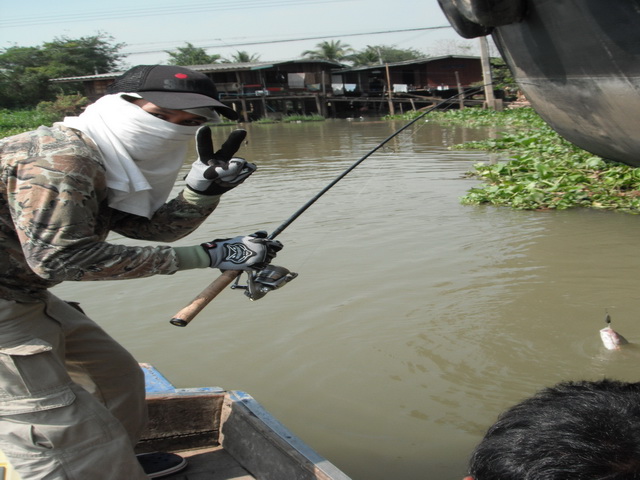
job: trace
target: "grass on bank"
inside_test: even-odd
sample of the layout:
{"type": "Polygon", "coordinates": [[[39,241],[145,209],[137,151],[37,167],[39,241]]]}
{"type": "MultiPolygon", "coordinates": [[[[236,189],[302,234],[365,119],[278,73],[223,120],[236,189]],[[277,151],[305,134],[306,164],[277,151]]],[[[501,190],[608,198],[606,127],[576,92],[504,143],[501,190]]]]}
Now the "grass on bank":
{"type": "MultiPolygon", "coordinates": [[[[57,121],[61,121],[65,115],[58,112],[44,111],[36,109],[30,110],[12,110],[0,109],[0,138],[6,137],[35,129],[42,125],[50,125],[57,121]]],[[[290,115],[285,116],[278,120],[262,119],[252,123],[295,123],[325,121],[324,117],[320,115],[290,115]]],[[[224,120],[220,125],[234,125],[238,122],[228,121],[224,120]]]]}
{"type": "Polygon", "coordinates": [[[0,112],[0,138],[11,136],[16,134],[35,129],[41,125],[50,125],[55,122],[60,120],[59,115],[35,110],[18,110],[20,111],[2,109],[0,112]]]}
{"type": "MultiPolygon", "coordinates": [[[[462,199],[462,203],[472,205],[489,204],[532,210],[565,209],[575,207],[616,210],[632,213],[640,213],[640,169],[618,163],[606,161],[574,146],[560,137],[529,107],[498,112],[476,108],[468,108],[463,110],[432,111],[427,118],[442,125],[473,127],[498,127],[501,133],[495,138],[458,145],[456,149],[477,149],[501,154],[502,160],[492,163],[478,163],[469,175],[485,180],[483,184],[470,190],[462,199]]],[[[41,125],[49,125],[61,119],[54,113],[36,110],[18,111],[0,110],[0,138],[34,129],[41,125]]],[[[319,116],[289,116],[281,120],[291,122],[325,120],[319,116]]],[[[409,112],[401,116],[393,117],[409,120],[420,112],[409,112]]]]}
{"type": "Polygon", "coordinates": [[[494,126],[499,128],[500,133],[497,138],[467,143],[453,147],[457,149],[475,149],[500,153],[502,160],[492,163],[477,163],[469,174],[484,180],[484,184],[471,189],[462,199],[462,203],[473,205],[489,204],[529,210],[557,210],[579,207],[621,211],[631,213],[640,213],[640,169],[619,163],[604,160],[569,143],[552,130],[531,108],[512,109],[501,112],[472,108],[431,113],[429,119],[443,125],[459,125],[469,127],[494,126]]]}
{"type": "Polygon", "coordinates": [[[296,114],[294,115],[286,115],[280,118],[274,118],[264,117],[259,119],[252,122],[254,124],[261,124],[284,123],[295,123],[310,122],[325,121],[325,117],[316,114],[310,115],[302,115],[296,114]]]}

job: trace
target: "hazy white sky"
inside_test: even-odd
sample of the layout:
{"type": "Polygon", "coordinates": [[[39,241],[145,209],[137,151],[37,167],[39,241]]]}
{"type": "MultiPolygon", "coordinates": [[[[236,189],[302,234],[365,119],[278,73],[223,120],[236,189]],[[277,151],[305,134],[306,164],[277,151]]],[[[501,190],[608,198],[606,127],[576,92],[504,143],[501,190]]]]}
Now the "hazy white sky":
{"type": "Polygon", "coordinates": [[[412,48],[436,56],[454,52],[445,51],[453,45],[468,45],[474,49],[470,54],[477,54],[476,41],[465,41],[450,28],[435,0],[247,0],[233,3],[219,0],[185,0],[180,2],[163,0],[111,0],[104,2],[82,0],[60,0],[56,2],[41,0],[0,0],[0,48],[19,46],[36,46],[59,37],[78,38],[103,32],[114,37],[114,42],[127,44],[121,51],[129,55],[125,61],[130,65],[145,63],[165,63],[169,57],[164,50],[172,50],[188,42],[210,53],[229,57],[239,50],[258,55],[265,61],[299,58],[303,51],[313,49],[322,41],[339,40],[358,50],[370,45],[386,45],[404,49],[412,48]]]}

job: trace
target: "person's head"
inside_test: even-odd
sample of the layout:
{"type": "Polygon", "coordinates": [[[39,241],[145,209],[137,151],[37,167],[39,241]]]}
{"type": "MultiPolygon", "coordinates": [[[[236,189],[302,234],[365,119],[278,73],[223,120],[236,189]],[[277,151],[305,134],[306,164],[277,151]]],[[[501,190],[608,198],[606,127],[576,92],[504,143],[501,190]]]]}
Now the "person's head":
{"type": "Polygon", "coordinates": [[[113,94],[120,93],[132,93],[127,99],[137,104],[150,113],[160,117],[182,112],[185,119],[200,117],[208,121],[217,119],[217,113],[235,121],[239,116],[232,108],[228,107],[219,101],[216,87],[212,80],[203,74],[184,67],[163,65],[139,65],[130,69],[115,79],[113,83],[108,86],[107,93],[113,94]]]}
{"type": "Polygon", "coordinates": [[[565,382],[545,389],[505,411],[490,428],[471,456],[468,479],[479,480],[566,480],[570,479],[589,480],[625,480],[640,479],[640,383],[631,383],[609,380],[565,382]]]}

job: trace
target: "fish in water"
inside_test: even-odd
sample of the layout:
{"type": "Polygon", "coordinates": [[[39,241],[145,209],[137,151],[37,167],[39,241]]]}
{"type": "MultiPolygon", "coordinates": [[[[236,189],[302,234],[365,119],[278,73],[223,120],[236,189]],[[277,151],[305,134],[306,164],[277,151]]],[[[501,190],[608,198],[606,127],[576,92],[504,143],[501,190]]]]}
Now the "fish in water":
{"type": "Polygon", "coordinates": [[[607,312],[605,319],[606,324],[607,322],[607,327],[600,329],[600,335],[601,339],[605,347],[610,350],[618,350],[624,345],[629,343],[624,337],[617,332],[611,328],[611,317],[607,312]]]}

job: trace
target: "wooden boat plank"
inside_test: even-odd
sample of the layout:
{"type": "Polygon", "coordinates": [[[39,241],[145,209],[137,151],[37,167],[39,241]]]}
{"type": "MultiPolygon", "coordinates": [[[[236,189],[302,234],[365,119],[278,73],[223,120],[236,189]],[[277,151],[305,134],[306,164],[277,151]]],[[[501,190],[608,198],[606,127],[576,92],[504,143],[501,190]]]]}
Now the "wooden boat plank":
{"type": "Polygon", "coordinates": [[[188,468],[181,472],[163,478],[167,480],[256,480],[254,476],[250,475],[239,463],[220,446],[203,449],[199,449],[177,452],[188,460],[188,468]]]}
{"type": "Polygon", "coordinates": [[[221,443],[243,465],[258,478],[266,480],[350,480],[348,476],[305,444],[272,416],[251,396],[243,392],[231,391],[225,400],[222,412],[221,443]]]}
{"type": "Polygon", "coordinates": [[[182,389],[173,387],[152,365],[142,364],[147,382],[147,401],[149,408],[149,421],[148,426],[136,448],[136,452],[169,451],[189,458],[189,468],[168,478],[174,480],[229,480],[234,479],[285,480],[351,480],[348,476],[309,447],[279,422],[247,393],[238,391],[225,391],[217,387],[182,389]]]}

